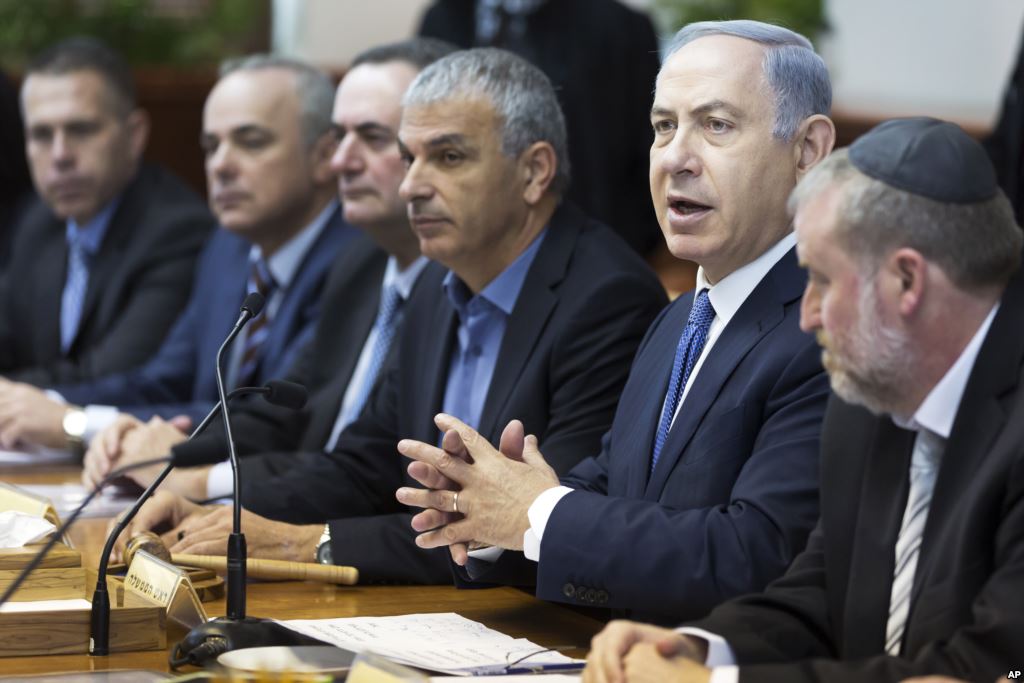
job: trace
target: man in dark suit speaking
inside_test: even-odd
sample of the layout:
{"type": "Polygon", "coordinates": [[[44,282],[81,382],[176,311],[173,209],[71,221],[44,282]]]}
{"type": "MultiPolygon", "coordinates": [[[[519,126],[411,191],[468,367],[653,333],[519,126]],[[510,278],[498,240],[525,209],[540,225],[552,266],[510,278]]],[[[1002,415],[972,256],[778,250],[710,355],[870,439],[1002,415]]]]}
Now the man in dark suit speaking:
{"type": "Polygon", "coordinates": [[[884,122],[807,176],[792,198],[800,259],[810,274],[802,312],[802,327],[817,332],[833,388],[822,436],[821,519],[806,548],[784,576],[762,593],[728,602],[680,633],[619,621],[596,638],[587,677],[590,681],[653,680],[702,681],[727,681],[899,681],[909,676],[931,673],[987,682],[1020,668],[1024,610],[1024,293],[1018,268],[1022,239],[1011,208],[980,145],[953,124],[922,118],[884,122]]]}
{"type": "MultiPolygon", "coordinates": [[[[407,172],[399,189],[423,254],[432,259],[408,304],[400,339],[360,415],[340,435],[332,453],[304,457],[275,477],[249,477],[249,462],[243,459],[241,496],[248,509],[286,522],[262,551],[281,558],[323,561],[357,566],[362,578],[439,583],[451,581],[446,552],[417,549],[409,523],[411,511],[394,500],[393,489],[403,482],[404,461],[394,450],[399,439],[407,436],[437,443],[440,435],[431,418],[441,409],[456,414],[495,440],[508,420],[517,415],[540,437],[557,468],[566,472],[606,431],[637,343],[665,300],[663,290],[651,272],[618,236],[561,199],[568,182],[565,128],[553,89],[544,74],[521,59],[499,49],[455,52],[423,69],[406,92],[398,137],[407,172]]],[[[221,552],[230,515],[198,512],[171,534],[184,533],[181,546],[195,552],[221,552]]],[[[161,508],[163,498],[141,511],[135,528],[167,520],[177,524],[192,508],[182,505],[161,508]]],[[[247,514],[242,525],[260,523],[247,514]]]]}
{"type": "MultiPolygon", "coordinates": [[[[781,574],[804,545],[817,517],[818,440],[828,387],[813,338],[798,329],[799,308],[805,277],[797,266],[786,200],[797,180],[831,151],[835,133],[828,115],[831,91],[826,67],[805,38],[777,26],[741,21],[690,25],[678,34],[658,78],[652,113],[651,189],[668,248],[678,257],[698,262],[697,292],[682,296],[658,317],[642,342],[599,456],[584,460],[559,482],[531,445],[525,462],[500,456],[474,436],[473,466],[446,457],[432,446],[400,445],[402,452],[441,466],[461,490],[426,464],[414,463],[409,472],[436,491],[400,490],[397,497],[407,504],[433,508],[414,521],[424,547],[473,540],[526,553],[506,553],[491,567],[488,558],[476,558],[468,569],[474,578],[526,584],[535,569],[538,597],[581,605],[625,608],[658,620],[701,615],[726,598],[761,588],[781,574]]],[[[508,440],[522,447],[522,427],[513,424],[508,440]]],[[[437,423],[446,430],[457,425],[446,417],[437,423]]],[[[465,562],[465,550],[453,547],[458,562],[465,562]]]]}

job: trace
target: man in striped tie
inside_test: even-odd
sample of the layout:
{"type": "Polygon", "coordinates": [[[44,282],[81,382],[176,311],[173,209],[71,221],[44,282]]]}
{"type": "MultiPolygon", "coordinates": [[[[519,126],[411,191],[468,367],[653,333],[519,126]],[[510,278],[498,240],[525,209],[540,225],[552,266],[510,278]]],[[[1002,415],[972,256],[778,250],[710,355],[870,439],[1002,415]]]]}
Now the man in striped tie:
{"type": "Polygon", "coordinates": [[[776,681],[898,681],[911,676],[934,674],[987,682],[1019,667],[1024,640],[1024,285],[1018,271],[1022,236],[983,149],[956,125],[927,118],[886,121],[810,173],[791,196],[800,259],[810,275],[802,310],[802,327],[817,333],[834,393],[822,432],[821,519],[806,548],[784,576],[763,593],[725,603],[707,618],[675,632],[623,621],[613,624],[596,638],[585,680],[776,681]]]}

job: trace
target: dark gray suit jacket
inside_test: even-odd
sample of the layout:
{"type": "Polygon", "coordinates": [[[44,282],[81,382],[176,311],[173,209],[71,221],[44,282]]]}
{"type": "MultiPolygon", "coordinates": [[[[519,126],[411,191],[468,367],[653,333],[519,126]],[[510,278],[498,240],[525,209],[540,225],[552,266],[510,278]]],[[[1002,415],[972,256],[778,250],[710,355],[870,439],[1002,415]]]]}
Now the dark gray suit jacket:
{"type": "Polygon", "coordinates": [[[0,295],[0,373],[7,378],[43,386],[82,381],[140,366],[157,350],[189,299],[195,260],[215,221],[197,195],[169,172],[144,165],[123,193],[91,270],[79,330],[66,356],[60,349],[60,312],[67,257],[65,226],[38,198],[19,223],[0,295]]]}
{"type": "Polygon", "coordinates": [[[930,673],[986,683],[1022,667],[1024,635],[1024,340],[1024,287],[1016,281],[1006,293],[972,370],[940,465],[918,560],[901,658],[885,655],[884,646],[896,542],[909,490],[908,471],[915,434],[896,427],[892,420],[832,398],[827,412],[822,435],[821,519],[808,544],[784,576],[762,593],[726,603],[696,625],[727,638],[740,663],[740,681],[823,682],[895,681],[930,673]]]}

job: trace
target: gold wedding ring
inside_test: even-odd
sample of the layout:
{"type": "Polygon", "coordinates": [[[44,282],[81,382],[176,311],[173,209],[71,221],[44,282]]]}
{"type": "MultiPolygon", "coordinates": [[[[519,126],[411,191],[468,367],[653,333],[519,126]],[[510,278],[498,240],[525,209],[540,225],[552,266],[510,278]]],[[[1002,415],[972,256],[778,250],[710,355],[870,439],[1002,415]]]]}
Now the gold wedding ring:
{"type": "Polygon", "coordinates": [[[455,492],[454,494],[453,501],[453,509],[454,513],[459,513],[458,504],[458,500],[459,492],[455,492]]]}

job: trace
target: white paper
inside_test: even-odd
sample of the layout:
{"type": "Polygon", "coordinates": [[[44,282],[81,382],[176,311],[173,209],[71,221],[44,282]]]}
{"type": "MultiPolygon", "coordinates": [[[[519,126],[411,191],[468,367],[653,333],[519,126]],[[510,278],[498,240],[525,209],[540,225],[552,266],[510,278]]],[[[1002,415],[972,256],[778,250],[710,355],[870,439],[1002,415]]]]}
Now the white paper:
{"type": "Polygon", "coordinates": [[[91,603],[82,597],[77,599],[53,600],[37,600],[17,602],[8,602],[0,606],[0,612],[6,613],[21,612],[59,611],[80,610],[91,610],[91,603]]]}
{"type": "MultiPolygon", "coordinates": [[[[564,674],[523,674],[519,675],[492,675],[474,676],[473,681],[499,681],[502,683],[536,683],[539,681],[544,681],[550,683],[577,683],[582,680],[580,675],[564,674]]],[[[427,679],[432,683],[442,683],[452,681],[463,680],[463,677],[453,676],[434,676],[427,679]]]]}
{"type": "Polygon", "coordinates": [[[29,447],[23,450],[6,450],[0,449],[0,465],[22,465],[29,466],[41,464],[70,463],[75,461],[77,457],[68,449],[55,449],[39,447],[29,447]]]}
{"type": "Polygon", "coordinates": [[[541,652],[544,648],[526,639],[514,638],[454,613],[440,613],[381,617],[361,617],[314,620],[292,620],[279,622],[293,630],[354,652],[369,650],[400,663],[433,671],[461,676],[502,673],[509,664],[532,653],[537,653],[514,666],[565,665],[582,664],[582,660],[574,660],[557,652],[541,652]]]}
{"type": "Polygon", "coordinates": [[[41,517],[14,510],[7,510],[0,513],[0,549],[19,548],[43,538],[56,529],[54,525],[41,517]]]}
{"type": "MultiPolygon", "coordinates": [[[[19,484],[19,488],[50,500],[57,512],[60,519],[65,520],[84,500],[89,492],[84,485],[77,483],[67,483],[65,484],[19,484]]],[[[100,492],[90,503],[80,516],[84,518],[112,517],[130,507],[137,500],[136,496],[126,495],[118,488],[107,488],[100,492]]]]}

